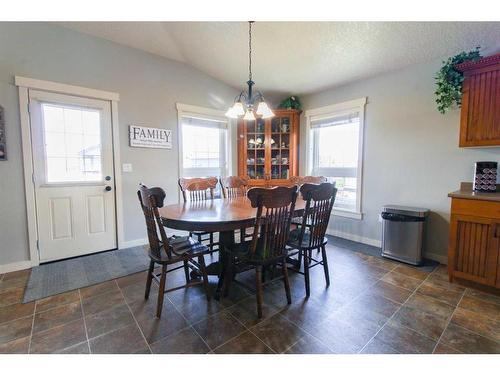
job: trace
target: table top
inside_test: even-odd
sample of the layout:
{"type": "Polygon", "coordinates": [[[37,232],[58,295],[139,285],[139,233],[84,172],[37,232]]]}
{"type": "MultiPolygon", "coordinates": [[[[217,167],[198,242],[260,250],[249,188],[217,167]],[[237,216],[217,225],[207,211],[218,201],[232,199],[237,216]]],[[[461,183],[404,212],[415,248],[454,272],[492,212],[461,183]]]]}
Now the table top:
{"type": "MultiPolygon", "coordinates": [[[[158,209],[164,226],[168,228],[191,231],[229,231],[253,225],[256,213],[256,208],[252,208],[249,198],[244,197],[235,197],[237,198],[217,199],[168,205],[158,209]]],[[[300,216],[305,208],[305,201],[298,196],[295,207],[295,214],[300,216]]]]}

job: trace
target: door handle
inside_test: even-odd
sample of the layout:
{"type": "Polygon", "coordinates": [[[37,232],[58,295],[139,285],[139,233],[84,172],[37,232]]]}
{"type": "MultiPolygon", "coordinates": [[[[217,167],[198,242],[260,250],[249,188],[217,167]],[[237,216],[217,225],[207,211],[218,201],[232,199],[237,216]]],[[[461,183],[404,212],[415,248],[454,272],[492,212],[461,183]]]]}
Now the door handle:
{"type": "Polygon", "coordinates": [[[106,182],[107,181],[110,181],[111,179],[111,175],[110,177],[109,175],[105,177],[106,182]]]}
{"type": "Polygon", "coordinates": [[[106,186],[105,188],[105,192],[106,191],[108,192],[112,190],[112,187],[110,186],[106,186]]]}

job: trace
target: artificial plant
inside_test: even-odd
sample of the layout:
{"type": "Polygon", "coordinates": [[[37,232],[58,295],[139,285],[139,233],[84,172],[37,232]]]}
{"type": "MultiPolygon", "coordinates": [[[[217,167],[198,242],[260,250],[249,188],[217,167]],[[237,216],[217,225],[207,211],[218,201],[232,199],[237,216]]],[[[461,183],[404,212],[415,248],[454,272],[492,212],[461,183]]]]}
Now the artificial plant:
{"type": "Polygon", "coordinates": [[[301,109],[301,104],[298,97],[296,96],[291,96],[287,98],[280,103],[279,108],[292,109],[301,109]]]}
{"type": "Polygon", "coordinates": [[[461,107],[463,76],[462,72],[455,69],[455,65],[468,61],[478,61],[481,57],[479,45],[476,49],[469,52],[462,52],[443,61],[443,65],[437,73],[435,77],[437,87],[435,92],[436,96],[436,102],[438,111],[443,114],[454,106],[461,107]]]}

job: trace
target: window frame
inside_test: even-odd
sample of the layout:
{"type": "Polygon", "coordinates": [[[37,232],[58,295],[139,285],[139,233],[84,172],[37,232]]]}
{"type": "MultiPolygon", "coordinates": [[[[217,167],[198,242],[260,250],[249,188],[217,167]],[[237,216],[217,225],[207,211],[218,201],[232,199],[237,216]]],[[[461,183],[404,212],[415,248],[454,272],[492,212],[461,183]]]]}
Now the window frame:
{"type": "Polygon", "coordinates": [[[211,119],[222,122],[227,123],[226,134],[224,141],[225,145],[225,156],[224,167],[220,169],[224,171],[224,176],[216,176],[219,177],[224,177],[229,175],[230,171],[232,171],[231,144],[231,138],[232,134],[231,127],[231,122],[225,115],[224,111],[216,110],[216,109],[197,106],[179,103],[176,103],[176,107],[178,114],[178,122],[177,126],[178,134],[179,159],[178,164],[178,176],[182,177],[184,169],[183,162],[184,157],[183,152],[182,118],[187,117],[211,119]]]}
{"type": "Polygon", "coordinates": [[[317,159],[314,137],[314,130],[311,126],[311,122],[316,118],[332,117],[341,113],[354,110],[359,112],[359,126],[358,149],[357,179],[356,188],[356,207],[355,211],[337,208],[332,209],[332,215],[335,215],[359,220],[363,219],[362,206],[363,158],[364,151],[365,107],[367,100],[366,96],[361,98],[352,100],[312,109],[305,111],[306,125],[306,145],[307,149],[306,156],[306,173],[311,175],[314,169],[314,164],[317,159]]]}

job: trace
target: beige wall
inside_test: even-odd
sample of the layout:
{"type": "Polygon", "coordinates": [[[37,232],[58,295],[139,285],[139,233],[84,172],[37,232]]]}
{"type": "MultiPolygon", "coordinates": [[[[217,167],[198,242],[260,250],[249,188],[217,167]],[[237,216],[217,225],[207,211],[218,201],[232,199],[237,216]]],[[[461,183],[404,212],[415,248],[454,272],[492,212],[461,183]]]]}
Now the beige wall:
{"type": "Polygon", "coordinates": [[[133,173],[123,173],[123,184],[125,240],[129,241],[145,238],[144,220],[141,216],[135,192],[139,182],[165,187],[167,194],[167,201],[172,202],[177,200],[178,155],[176,102],[221,109],[226,109],[236,94],[234,89],[189,66],[103,40],[74,32],[55,25],[34,23],[0,23],[0,104],[5,108],[8,161],[0,161],[0,265],[24,261],[29,259],[22,162],[18,96],[13,77],[19,75],[120,93],[119,111],[121,155],[121,163],[133,163],[133,173]],[[135,124],[172,129],[174,142],[173,150],[133,148],[128,147],[128,124],[135,124]]]}
{"type": "MultiPolygon", "coordinates": [[[[427,207],[432,211],[426,237],[426,252],[446,256],[449,221],[449,199],[447,193],[457,189],[460,182],[472,180],[474,162],[482,160],[500,161],[500,148],[480,149],[463,149],[458,147],[459,119],[459,109],[443,115],[437,112],[434,101],[434,76],[440,65],[440,60],[431,63],[416,65],[395,72],[364,80],[323,92],[301,97],[305,110],[367,96],[368,100],[365,115],[364,154],[362,200],[363,220],[357,220],[334,217],[331,223],[331,229],[350,237],[377,244],[381,238],[381,224],[377,218],[384,204],[394,204],[427,207]]],[[[301,172],[305,173],[304,159],[305,145],[305,121],[301,122],[301,172]]]]}

